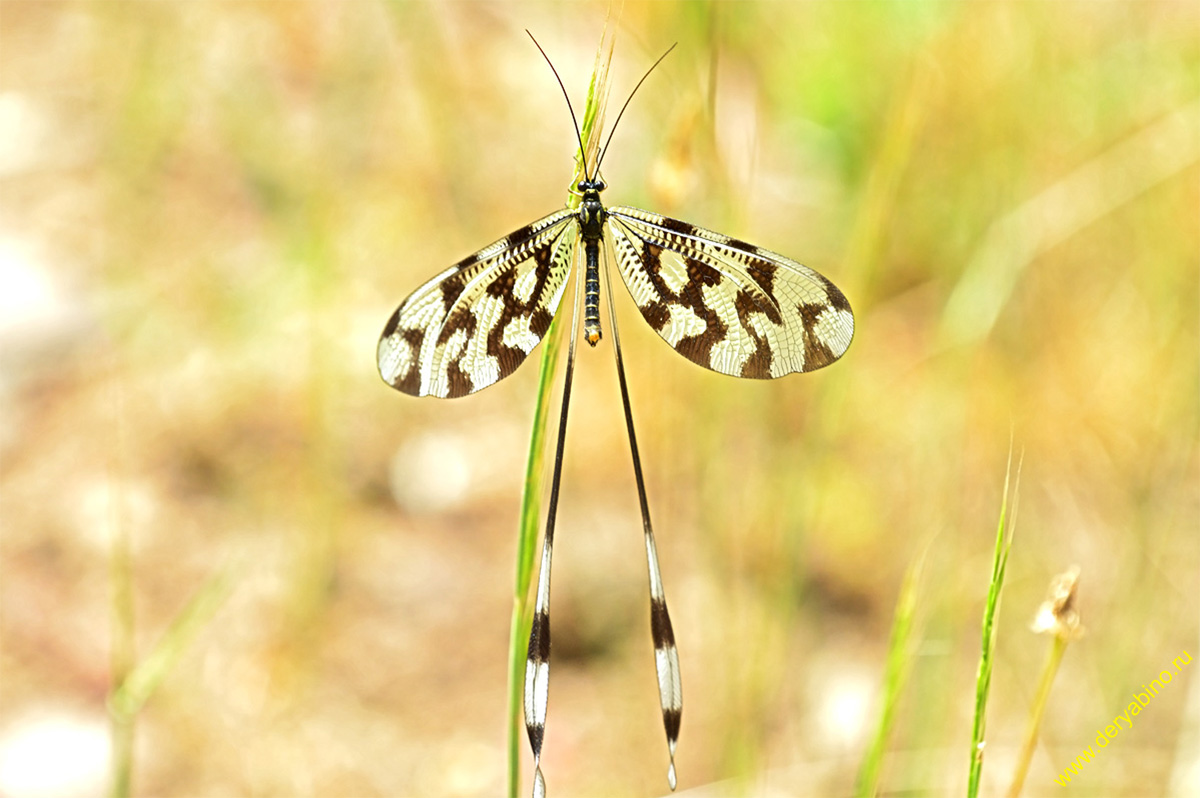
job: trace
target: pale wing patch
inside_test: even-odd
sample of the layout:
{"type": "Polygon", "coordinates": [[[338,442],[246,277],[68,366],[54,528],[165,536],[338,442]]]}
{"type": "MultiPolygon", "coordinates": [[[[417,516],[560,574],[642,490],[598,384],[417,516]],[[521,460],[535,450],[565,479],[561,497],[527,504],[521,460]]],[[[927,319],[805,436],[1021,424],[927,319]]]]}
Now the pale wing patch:
{"type": "Polygon", "coordinates": [[[410,342],[401,336],[390,336],[381,339],[377,352],[380,372],[387,381],[389,375],[401,375],[409,373],[415,366],[417,354],[410,342]]]}
{"type": "Polygon", "coordinates": [[[656,669],[658,676],[661,701],[663,707],[668,710],[680,710],[682,706],[682,697],[680,672],[676,650],[672,647],[668,649],[659,649],[655,651],[656,661],[656,669]]]}
{"type": "Polygon", "coordinates": [[[440,348],[443,356],[451,358],[458,358],[462,356],[465,347],[469,340],[467,336],[463,330],[455,330],[450,337],[440,348]]]}
{"type": "Polygon", "coordinates": [[[530,320],[528,316],[522,315],[513,319],[505,326],[502,340],[505,346],[517,348],[526,353],[530,353],[541,339],[530,330],[530,320]]]}
{"type": "Polygon", "coordinates": [[[531,259],[520,264],[513,288],[513,295],[519,302],[528,302],[532,297],[538,281],[538,277],[535,261],[531,259]]]}
{"type": "Polygon", "coordinates": [[[688,280],[687,266],[680,254],[669,250],[664,250],[659,259],[660,275],[667,288],[671,291],[677,293],[685,286],[688,280]]]}
{"type": "Polygon", "coordinates": [[[830,348],[839,355],[848,349],[854,328],[854,320],[851,311],[828,307],[823,312],[819,314],[813,328],[818,337],[822,340],[830,342],[830,348]]]}
{"type": "Polygon", "coordinates": [[[673,347],[686,337],[697,335],[706,329],[705,322],[689,308],[681,305],[674,304],[668,306],[669,319],[659,334],[673,347]]]}

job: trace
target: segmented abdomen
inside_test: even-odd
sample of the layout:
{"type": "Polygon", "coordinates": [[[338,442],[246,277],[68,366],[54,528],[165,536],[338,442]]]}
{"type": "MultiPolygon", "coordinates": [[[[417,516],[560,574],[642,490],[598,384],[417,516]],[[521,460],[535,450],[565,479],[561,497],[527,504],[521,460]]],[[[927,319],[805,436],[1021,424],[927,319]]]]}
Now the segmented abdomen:
{"type": "Polygon", "coordinates": [[[585,241],[586,264],[585,281],[584,316],[584,326],[585,338],[594,347],[601,339],[601,331],[599,309],[599,241],[585,241]]]}

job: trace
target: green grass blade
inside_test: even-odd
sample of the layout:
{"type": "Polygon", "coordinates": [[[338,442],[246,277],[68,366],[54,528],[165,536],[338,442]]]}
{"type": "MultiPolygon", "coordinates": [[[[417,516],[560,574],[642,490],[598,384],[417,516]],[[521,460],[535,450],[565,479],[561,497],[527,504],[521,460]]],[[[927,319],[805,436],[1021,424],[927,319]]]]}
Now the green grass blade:
{"type": "Polygon", "coordinates": [[[877,793],[879,776],[883,756],[894,720],[895,710],[911,669],[911,650],[910,641],[917,600],[917,588],[923,571],[925,558],[924,554],[910,566],[905,575],[897,602],[889,644],[884,683],[882,706],[875,734],[860,767],[856,782],[854,793],[859,798],[867,798],[877,793]]]}
{"type": "Polygon", "coordinates": [[[1013,529],[1019,485],[1020,463],[1012,486],[1013,493],[1011,519],[1009,517],[1009,492],[1012,469],[1011,452],[1007,469],[996,537],[991,577],[983,618],[981,644],[981,657],[977,673],[975,707],[972,734],[968,788],[968,798],[977,798],[984,754],[986,709],[993,666],[993,657],[995,642],[995,628],[1002,588],[1012,541],[1013,529]]]}
{"type": "MultiPolygon", "coordinates": [[[[552,384],[561,348],[561,313],[553,321],[543,346],[537,396],[531,433],[522,499],[512,614],[510,624],[507,713],[508,717],[508,764],[507,795],[514,798],[520,790],[520,762],[524,724],[523,717],[523,696],[526,644],[532,620],[532,597],[530,589],[539,533],[540,509],[552,384]]],[[[582,164],[595,161],[608,93],[608,72],[613,50],[613,39],[606,24],[598,51],[583,116],[582,137],[585,151],[580,153],[573,186],[583,175],[582,164]]],[[[567,204],[573,208],[578,205],[578,195],[569,194],[567,204]]]]}
{"type": "Polygon", "coordinates": [[[227,568],[210,579],[179,614],[150,653],[130,670],[110,694],[108,704],[114,743],[114,764],[110,794],[116,798],[122,798],[131,794],[133,730],[137,715],[195,638],[211,620],[231,592],[233,582],[232,569],[227,568]]]}
{"type": "MultiPolygon", "coordinates": [[[[136,636],[133,591],[133,559],[129,528],[124,512],[125,502],[115,500],[111,505],[113,535],[111,539],[109,574],[111,589],[111,646],[110,662],[112,683],[110,689],[114,694],[118,687],[126,681],[136,662],[136,636]]],[[[132,720],[110,712],[110,730],[112,745],[111,775],[109,793],[112,798],[127,798],[132,792],[134,729],[132,720]]],[[[119,442],[117,451],[126,452],[123,398],[119,392],[114,392],[114,403],[118,408],[116,430],[119,442]]]]}
{"type": "Polygon", "coordinates": [[[145,658],[138,663],[113,693],[109,701],[110,711],[121,717],[132,717],[143,707],[198,633],[207,625],[231,592],[233,580],[232,569],[227,568],[209,579],[172,623],[162,638],[145,658]]]}

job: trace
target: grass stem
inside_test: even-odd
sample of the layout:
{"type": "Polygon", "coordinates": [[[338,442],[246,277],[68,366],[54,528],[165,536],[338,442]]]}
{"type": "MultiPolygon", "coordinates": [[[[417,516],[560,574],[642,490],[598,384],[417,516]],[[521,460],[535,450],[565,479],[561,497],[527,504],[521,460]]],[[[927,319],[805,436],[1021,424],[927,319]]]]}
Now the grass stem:
{"type": "Polygon", "coordinates": [[[917,600],[917,588],[924,565],[924,554],[918,560],[910,565],[903,580],[895,611],[889,644],[883,690],[882,707],[874,737],[861,764],[853,793],[858,798],[868,798],[877,794],[879,777],[884,752],[894,721],[895,710],[907,679],[911,665],[910,641],[917,600]]]}
{"type": "Polygon", "coordinates": [[[1052,684],[1069,641],[1061,636],[1054,637],[1040,680],[1038,690],[1031,708],[1026,732],[1016,765],[1012,783],[1007,794],[1009,798],[1018,798],[1022,789],[1037,741],[1041,721],[1052,684]]]}
{"type": "Polygon", "coordinates": [[[1009,493],[1012,468],[1010,451],[996,536],[991,576],[982,624],[981,657],[977,673],[975,705],[971,745],[968,788],[968,798],[977,798],[982,769],[985,741],[986,709],[991,680],[999,604],[1011,545],[1016,513],[1017,497],[1019,489],[1020,462],[1012,488],[1011,519],[1009,509],[1009,493]]]}
{"type": "Polygon", "coordinates": [[[1079,571],[1075,566],[1067,571],[1055,577],[1051,584],[1048,598],[1041,606],[1032,627],[1034,632],[1053,634],[1053,641],[1042,671],[1038,689],[1030,710],[1026,733],[1017,760],[1012,783],[1007,794],[1009,798],[1019,798],[1038,738],[1040,726],[1052,684],[1068,644],[1082,635],[1083,631],[1075,604],[1076,587],[1079,571]]]}
{"type": "Polygon", "coordinates": [[[234,582],[234,570],[228,568],[211,577],[192,598],[187,605],[174,619],[158,643],[117,682],[107,698],[114,748],[114,765],[110,793],[115,798],[127,797],[131,792],[133,735],[137,716],[198,634],[205,628],[231,593],[234,582]]]}

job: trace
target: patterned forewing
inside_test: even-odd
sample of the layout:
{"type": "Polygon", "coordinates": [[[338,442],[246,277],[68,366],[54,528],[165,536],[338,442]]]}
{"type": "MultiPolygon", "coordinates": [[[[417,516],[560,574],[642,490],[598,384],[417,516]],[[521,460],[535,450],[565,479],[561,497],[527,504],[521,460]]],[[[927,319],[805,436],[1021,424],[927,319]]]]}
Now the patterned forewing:
{"type": "Polygon", "coordinates": [[[430,395],[453,398],[476,392],[511,374],[544,337],[560,302],[571,263],[578,226],[574,210],[564,209],[518,230],[470,256],[418,288],[394,311],[381,336],[377,351],[379,371],[384,380],[398,390],[416,396],[430,395]]]}
{"type": "Polygon", "coordinates": [[[839,289],[816,271],[775,253],[681,221],[629,207],[609,208],[607,224],[622,277],[646,321],[673,348],[701,366],[737,377],[765,379],[818,369],[838,359],[849,347],[855,322],[848,302],[839,289]]]}

